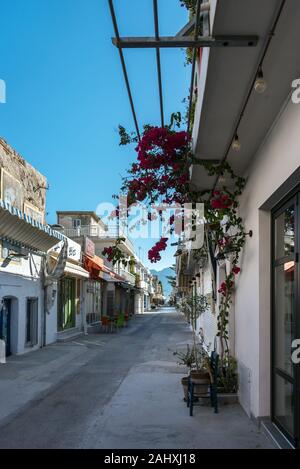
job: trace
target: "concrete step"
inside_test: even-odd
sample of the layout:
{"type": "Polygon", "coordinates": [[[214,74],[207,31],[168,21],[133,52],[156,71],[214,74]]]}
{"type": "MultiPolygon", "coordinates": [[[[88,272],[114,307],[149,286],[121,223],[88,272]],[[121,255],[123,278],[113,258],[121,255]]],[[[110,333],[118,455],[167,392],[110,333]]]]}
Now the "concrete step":
{"type": "Polygon", "coordinates": [[[74,328],[65,330],[57,333],[57,342],[65,342],[70,341],[83,335],[84,335],[84,332],[80,330],[79,326],[74,328]]]}
{"type": "Polygon", "coordinates": [[[101,323],[95,323],[97,324],[92,324],[87,326],[87,332],[88,334],[97,333],[102,331],[102,327],[101,323]]]}

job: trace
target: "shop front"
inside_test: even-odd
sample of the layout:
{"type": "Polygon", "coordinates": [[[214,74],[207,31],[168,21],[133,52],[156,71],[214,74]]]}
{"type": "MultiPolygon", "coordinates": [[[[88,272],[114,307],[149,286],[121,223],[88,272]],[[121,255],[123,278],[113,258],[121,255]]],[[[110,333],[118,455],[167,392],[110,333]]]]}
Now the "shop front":
{"type": "Polygon", "coordinates": [[[67,239],[68,247],[68,259],[65,266],[63,275],[58,282],[58,303],[57,326],[58,333],[74,329],[74,333],[83,331],[84,327],[84,288],[84,283],[89,277],[89,273],[81,265],[81,246],[70,239],[67,239]]]}
{"type": "Polygon", "coordinates": [[[63,238],[61,234],[33,219],[20,210],[12,207],[10,203],[0,200],[0,339],[5,342],[6,356],[20,354],[35,350],[43,344],[43,338],[44,290],[42,273],[44,265],[44,259],[48,250],[58,243],[63,238]]]}
{"type": "Polygon", "coordinates": [[[89,273],[89,278],[85,284],[85,295],[86,299],[85,306],[86,322],[87,326],[91,327],[99,325],[101,321],[101,316],[104,316],[106,287],[104,277],[105,268],[103,259],[95,255],[91,255],[85,254],[84,264],[85,268],[89,273]]]}
{"type": "Polygon", "coordinates": [[[103,296],[102,292],[103,288],[103,283],[99,280],[91,280],[91,279],[86,282],[86,321],[88,325],[94,325],[100,323],[103,312],[103,296]]]}

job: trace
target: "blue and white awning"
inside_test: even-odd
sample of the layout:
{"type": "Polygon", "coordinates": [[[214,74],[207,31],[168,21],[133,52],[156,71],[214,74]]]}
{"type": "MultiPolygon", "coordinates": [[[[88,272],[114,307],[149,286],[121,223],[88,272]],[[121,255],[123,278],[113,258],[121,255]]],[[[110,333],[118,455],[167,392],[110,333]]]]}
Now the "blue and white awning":
{"type": "Polygon", "coordinates": [[[5,240],[15,245],[32,251],[45,253],[59,242],[65,239],[64,235],[52,229],[50,226],[41,224],[8,203],[0,199],[0,239],[5,240]]]}

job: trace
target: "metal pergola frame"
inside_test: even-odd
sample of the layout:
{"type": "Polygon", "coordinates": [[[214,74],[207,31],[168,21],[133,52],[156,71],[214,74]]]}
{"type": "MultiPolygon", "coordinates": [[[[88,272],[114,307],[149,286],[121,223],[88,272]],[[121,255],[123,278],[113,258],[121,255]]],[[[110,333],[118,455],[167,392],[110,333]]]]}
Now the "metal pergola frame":
{"type": "Polygon", "coordinates": [[[222,47],[226,48],[231,47],[256,47],[258,42],[258,37],[253,35],[241,36],[232,35],[222,36],[213,36],[209,35],[209,15],[204,7],[202,12],[203,0],[197,0],[196,13],[195,20],[193,20],[187,25],[174,37],[160,37],[159,32],[158,5],[158,0],[153,0],[153,8],[155,37],[120,37],[113,1],[114,0],[108,0],[115,36],[111,42],[118,48],[124,77],[130,104],[134,122],[138,138],[141,136],[135,109],[123,52],[123,49],[138,48],[154,48],[156,52],[157,72],[159,93],[161,126],[164,127],[164,114],[163,95],[160,50],[162,48],[189,48],[193,49],[193,53],[191,79],[191,84],[189,92],[189,101],[187,131],[190,131],[191,114],[194,88],[194,82],[195,68],[197,56],[197,49],[204,47],[222,47]],[[206,19],[206,23],[203,29],[205,34],[200,35],[200,20],[202,16],[206,19]],[[192,30],[194,30],[194,36],[190,35],[192,30]]]}

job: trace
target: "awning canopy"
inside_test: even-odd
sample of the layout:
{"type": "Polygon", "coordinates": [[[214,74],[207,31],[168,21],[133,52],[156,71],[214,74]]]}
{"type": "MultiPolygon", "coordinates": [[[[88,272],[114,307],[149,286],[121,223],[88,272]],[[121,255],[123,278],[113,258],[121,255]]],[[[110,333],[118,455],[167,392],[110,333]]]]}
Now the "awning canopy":
{"type": "Polygon", "coordinates": [[[124,283],[124,285],[129,286],[128,282],[121,276],[112,270],[104,264],[104,260],[97,256],[92,257],[85,255],[84,258],[84,268],[89,272],[92,279],[97,280],[101,279],[110,282],[115,282],[124,283]]]}
{"type": "Polygon", "coordinates": [[[84,267],[90,274],[91,279],[98,280],[102,279],[101,278],[100,274],[103,270],[104,262],[100,257],[96,256],[90,257],[92,256],[85,255],[84,258],[84,267]]]}
{"type": "Polygon", "coordinates": [[[0,239],[7,241],[14,245],[36,252],[45,253],[59,242],[65,239],[64,235],[50,228],[50,226],[41,224],[8,203],[0,199],[0,239]]]}
{"type": "Polygon", "coordinates": [[[70,262],[67,262],[64,271],[66,273],[76,277],[89,278],[89,272],[87,271],[79,265],[74,264],[70,262]]]}

